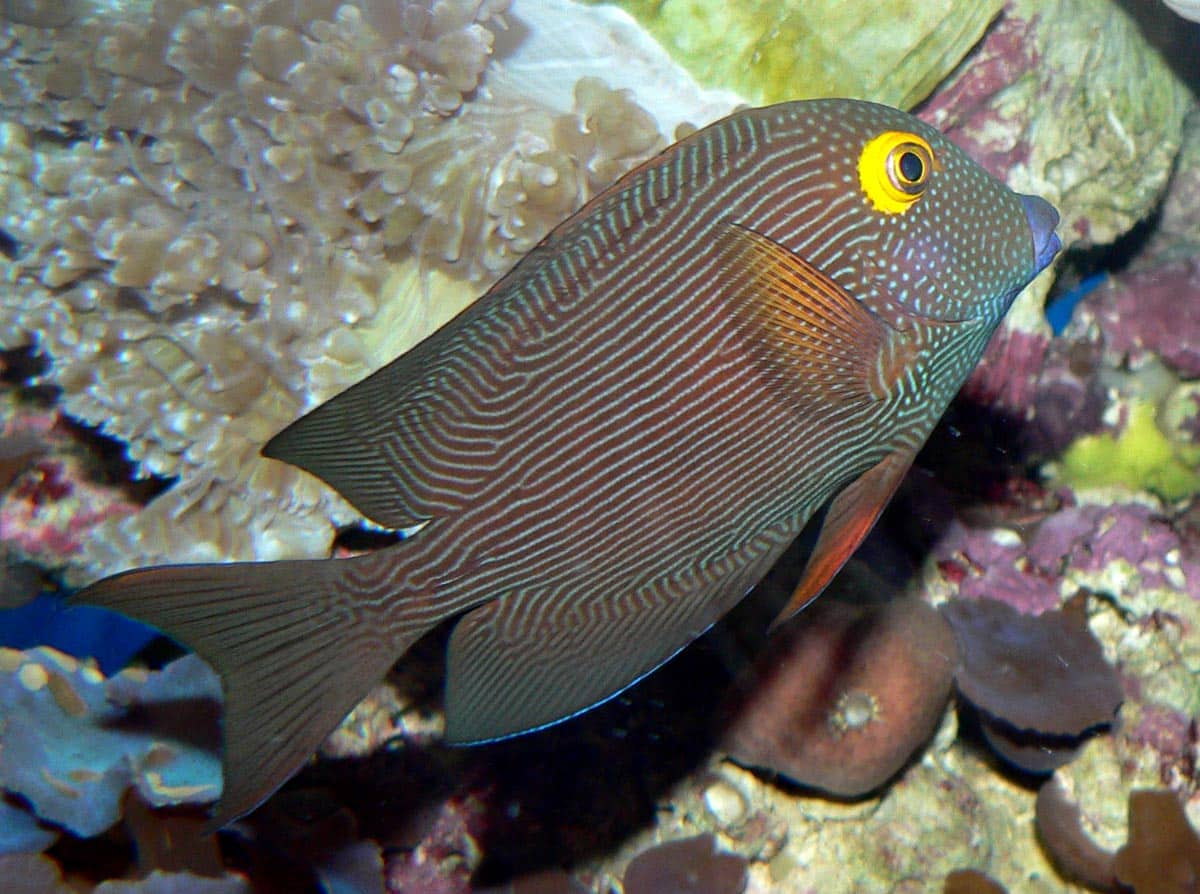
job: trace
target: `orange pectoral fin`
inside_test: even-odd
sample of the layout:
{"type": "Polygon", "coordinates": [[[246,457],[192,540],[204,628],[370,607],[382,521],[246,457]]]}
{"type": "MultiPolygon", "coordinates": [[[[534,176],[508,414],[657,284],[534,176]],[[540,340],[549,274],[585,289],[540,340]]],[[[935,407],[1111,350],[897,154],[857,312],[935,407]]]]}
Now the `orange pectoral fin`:
{"type": "Polygon", "coordinates": [[[911,464],[914,454],[911,450],[891,454],[848,486],[831,502],[816,544],[797,587],[787,604],[771,624],[772,631],[795,615],[822,591],[862,542],[895,492],[911,464]]]}
{"type": "Polygon", "coordinates": [[[727,260],[725,275],[730,277],[731,293],[739,297],[734,310],[743,316],[768,360],[782,372],[781,385],[793,388],[799,379],[808,393],[818,393],[824,401],[847,402],[873,401],[883,396],[878,386],[880,358],[896,333],[880,318],[851,295],[844,288],[804,258],[767,237],[733,221],[722,238],[726,240],[727,260]]]}

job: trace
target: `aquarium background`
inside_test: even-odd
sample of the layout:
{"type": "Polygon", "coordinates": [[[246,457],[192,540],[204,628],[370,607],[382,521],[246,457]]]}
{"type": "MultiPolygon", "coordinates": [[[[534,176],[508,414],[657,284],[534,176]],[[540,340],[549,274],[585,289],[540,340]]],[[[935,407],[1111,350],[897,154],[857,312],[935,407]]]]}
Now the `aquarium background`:
{"type": "Polygon", "coordinates": [[[1199,873],[1200,632],[1200,27],[1157,1],[1017,0],[970,3],[631,2],[620,8],[565,1],[4,0],[0,5],[0,527],[0,871],[15,891],[232,892],[700,891],[704,892],[1175,891],[1172,880],[1199,873]],[[940,129],[1016,191],[1043,195],[1060,210],[1064,254],[1021,296],[870,540],[816,606],[767,642],[762,631],[803,566],[802,543],[728,621],[615,702],[540,734],[474,750],[440,745],[441,633],[418,645],[348,718],[310,766],[254,814],[218,833],[203,826],[219,787],[219,684],[201,661],[119,616],[62,604],[79,585],[145,564],[350,555],[378,538],[334,491],[258,450],[279,429],[421,340],[467,305],[570,212],[672,140],[745,104],[848,95],[903,106],[940,129]]]}

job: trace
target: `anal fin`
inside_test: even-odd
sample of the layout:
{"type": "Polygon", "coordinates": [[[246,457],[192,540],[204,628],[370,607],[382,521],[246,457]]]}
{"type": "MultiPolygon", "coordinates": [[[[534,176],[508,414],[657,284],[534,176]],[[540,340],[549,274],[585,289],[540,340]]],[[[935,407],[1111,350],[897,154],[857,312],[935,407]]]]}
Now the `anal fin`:
{"type": "Polygon", "coordinates": [[[847,486],[832,500],[826,513],[818,538],[798,584],[788,602],[772,623],[772,631],[796,614],[819,594],[855,551],[869,532],[901,483],[915,455],[912,450],[893,452],[847,486]]]}
{"type": "Polygon", "coordinates": [[[660,666],[702,633],[736,604],[776,560],[791,537],[782,533],[759,536],[755,543],[713,562],[698,563],[686,571],[639,586],[629,581],[583,580],[568,590],[513,593],[474,609],[459,622],[452,635],[448,651],[446,693],[446,737],[450,742],[467,743],[495,740],[554,724],[610,699],[660,666]]]}

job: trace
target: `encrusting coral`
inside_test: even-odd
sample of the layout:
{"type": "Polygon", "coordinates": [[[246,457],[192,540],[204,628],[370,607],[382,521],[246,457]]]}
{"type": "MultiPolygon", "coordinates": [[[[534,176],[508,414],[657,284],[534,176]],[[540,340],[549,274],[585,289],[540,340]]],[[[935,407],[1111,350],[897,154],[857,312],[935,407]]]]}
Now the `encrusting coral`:
{"type": "Polygon", "coordinates": [[[1195,890],[1200,876],[1200,836],[1192,826],[1178,796],[1170,790],[1138,789],[1130,792],[1128,806],[1128,830],[1126,843],[1114,853],[1097,845],[1083,828],[1079,808],[1063,790],[1057,780],[1051,780],[1042,787],[1037,798],[1037,825],[1041,840],[1057,866],[1065,876],[1096,892],[1132,892],[1136,894],[1186,894],[1195,890]]]}
{"type": "MultiPolygon", "coordinates": [[[[58,4],[29,2],[0,22],[0,243],[0,347],[33,344],[53,360],[47,380],[62,388],[64,410],[123,441],[143,472],[179,480],[146,511],[89,540],[82,561],[90,574],[153,561],[266,558],[327,553],[335,529],[355,516],[338,498],[296,470],[258,457],[260,444],[306,409],[362,377],[443,322],[598,189],[663,145],[679,118],[658,120],[621,91],[590,77],[557,78],[543,96],[529,93],[535,63],[553,65],[553,52],[577,53],[566,40],[513,36],[541,31],[505,12],[505,0],[412,3],[256,0],[219,4],[154,0],[141,13],[80,1],[69,18],[49,15],[58,4]]],[[[620,77],[637,77],[670,61],[637,57],[620,77]]],[[[725,100],[706,110],[696,92],[677,107],[712,116],[732,105],[725,100]]],[[[587,30],[560,2],[537,11],[587,30]]],[[[602,32],[615,45],[627,36],[615,25],[602,32]]]]}
{"type": "Polygon", "coordinates": [[[740,682],[723,741],[731,756],[738,762],[778,772],[796,782],[840,796],[858,797],[879,787],[898,772],[918,748],[933,735],[947,703],[958,655],[953,632],[936,610],[917,599],[899,599],[876,605],[855,605],[831,598],[821,599],[776,634],[740,682]]]}
{"type": "Polygon", "coordinates": [[[942,605],[941,612],[955,632],[962,660],[954,679],[959,694],[979,711],[983,732],[990,746],[1012,764],[1031,772],[1048,772],[1072,759],[1083,736],[1111,725],[1124,695],[1117,672],[1105,659],[1101,644],[1090,632],[1082,599],[1063,609],[1030,616],[997,599],[956,599],[942,605]]]}

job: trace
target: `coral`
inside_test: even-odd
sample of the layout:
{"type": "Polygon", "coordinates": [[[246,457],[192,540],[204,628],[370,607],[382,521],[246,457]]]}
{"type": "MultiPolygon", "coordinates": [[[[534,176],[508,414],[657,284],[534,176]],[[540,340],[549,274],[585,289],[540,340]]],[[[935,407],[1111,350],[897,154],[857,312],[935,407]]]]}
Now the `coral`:
{"type": "Polygon", "coordinates": [[[1176,530],[1160,512],[1140,502],[1102,504],[1065,504],[1055,511],[1039,510],[1029,523],[977,527],[956,519],[945,530],[929,556],[930,588],[936,592],[968,598],[995,598],[1029,615],[1057,608],[1064,599],[1082,588],[1105,592],[1146,593],[1139,601],[1147,612],[1153,604],[1153,594],[1164,588],[1179,589],[1200,599],[1200,565],[1191,554],[1183,531],[1176,530]]]}
{"type": "Polygon", "coordinates": [[[1011,763],[1029,772],[1046,773],[1074,758],[1084,737],[1112,724],[1123,697],[1119,676],[1105,660],[1101,646],[1089,630],[1082,598],[1062,609],[1035,615],[1022,614],[1005,602],[989,599],[956,599],[942,605],[940,610],[954,630],[962,660],[954,676],[959,695],[980,712],[981,729],[990,747],[1011,763]]]}
{"type": "Polygon", "coordinates": [[[703,835],[692,838],[668,842],[644,852],[631,861],[624,875],[623,884],[625,894],[657,894],[670,891],[680,894],[741,894],[746,884],[746,862],[743,858],[718,851],[712,835],[703,835]]]}
{"type": "Polygon", "coordinates": [[[949,696],[951,676],[958,659],[953,634],[935,611],[923,602],[904,598],[876,606],[858,607],[832,599],[822,599],[776,635],[739,686],[740,694],[731,709],[731,718],[723,735],[723,744],[736,761],[780,773],[797,782],[840,796],[858,796],[871,791],[895,775],[935,730],[949,696]]]}
{"type": "Polygon", "coordinates": [[[1006,894],[1005,888],[985,874],[974,870],[958,870],[948,875],[943,886],[943,894],[1006,894]]]}
{"type": "Polygon", "coordinates": [[[1110,891],[1116,888],[1115,854],[1098,846],[1083,829],[1080,807],[1068,798],[1059,780],[1053,777],[1040,787],[1036,798],[1035,819],[1039,837],[1061,875],[1070,881],[1077,881],[1093,890],[1110,891]]]}
{"type": "Polygon", "coordinates": [[[1009,327],[1004,337],[985,353],[963,390],[966,399],[1006,423],[1005,433],[1026,456],[1043,459],[1056,458],[1075,438],[1101,430],[1106,401],[1101,339],[1093,329],[1084,327],[1064,338],[1049,338],[1049,333],[1009,327]]]}
{"type": "Polygon", "coordinates": [[[94,527],[110,519],[118,519],[134,511],[127,495],[107,481],[95,454],[95,440],[62,416],[41,390],[29,386],[29,380],[37,374],[38,365],[22,352],[0,352],[0,436],[4,441],[0,463],[0,489],[0,546],[9,566],[28,560],[47,570],[60,570],[80,548],[94,527]]]}
{"type": "Polygon", "coordinates": [[[61,387],[66,411],[124,441],[142,473],[179,479],[146,510],[89,538],[78,561],[92,574],[155,561],[327,554],[336,526],[356,518],[341,499],[295,469],[258,457],[260,444],[305,410],[365,375],[445,321],[589,196],[662,145],[686,114],[714,117],[732,102],[703,95],[671,63],[609,14],[556,1],[503,18],[504,2],[406,3],[399,14],[394,0],[297,4],[268,0],[202,6],[159,0],[131,17],[124,6],[80,4],[78,16],[50,30],[0,21],[0,195],[4,195],[0,345],[35,343],[53,362],[45,380],[61,387]],[[627,93],[582,74],[644,85],[660,111],[650,114],[627,93]],[[528,35],[503,41],[502,24],[528,35]]]}
{"type": "Polygon", "coordinates": [[[28,468],[45,450],[41,439],[29,433],[18,433],[0,438],[0,491],[7,489],[14,479],[28,468]]]}
{"type": "Polygon", "coordinates": [[[1200,836],[1191,826],[1178,798],[1170,791],[1137,790],[1131,793],[1129,805],[1129,839],[1115,857],[1115,870],[1118,881],[1139,894],[1183,894],[1195,890],[1200,877],[1200,836]]]}
{"type": "Polygon", "coordinates": [[[1138,369],[1153,356],[1184,378],[1193,379],[1200,377],[1200,323],[1192,314],[1182,314],[1178,311],[1200,297],[1200,259],[1173,260],[1111,276],[1088,298],[1088,307],[1103,335],[1110,366],[1138,369]]]}
{"type": "MultiPolygon", "coordinates": [[[[747,884],[746,860],[736,855],[719,851],[713,835],[703,834],[689,838],[669,841],[651,847],[638,854],[627,866],[621,885],[624,894],[741,894],[747,884]]],[[[478,894],[584,894],[590,890],[562,870],[547,870],[518,877],[503,887],[478,889],[478,894]]]]}
{"type": "MultiPolygon", "coordinates": [[[[1111,243],[1153,212],[1166,186],[1182,139],[1183,120],[1194,102],[1188,89],[1122,6],[1103,0],[1008,0],[1002,16],[973,51],[918,112],[1016,190],[1047,196],[1062,214],[1059,232],[1067,249],[1111,243]]],[[[994,405],[1017,422],[1055,411],[1053,404],[1040,407],[1028,400],[1050,340],[1042,306],[1054,275],[1047,273],[1017,299],[968,385],[969,392],[1010,398],[994,405]]]]}
{"type": "Polygon", "coordinates": [[[52,649],[38,648],[26,653],[0,648],[0,787],[27,800],[38,817],[83,836],[97,835],[116,823],[122,812],[122,801],[131,786],[151,805],[198,804],[213,800],[219,792],[220,769],[216,755],[218,682],[210,670],[194,655],[182,659],[156,673],[128,670],[107,681],[96,669],[52,649]]]}
{"type": "Polygon", "coordinates": [[[1185,121],[1183,141],[1159,215],[1152,233],[1132,265],[1133,269],[1140,269],[1194,259],[1200,250],[1200,110],[1193,109],[1185,121]]]}
{"type": "Polygon", "coordinates": [[[4,855],[16,853],[35,853],[50,847],[59,837],[57,832],[40,824],[34,815],[0,798],[0,859],[4,855]]]}
{"type": "Polygon", "coordinates": [[[891,2],[867,8],[825,0],[818,2],[760,2],[742,3],[624,0],[621,4],[663,42],[673,55],[706,84],[731,87],[756,104],[795,98],[853,96],[907,108],[926,96],[976,42],[1003,5],[997,0],[956,8],[910,2],[891,2]]]}
{"type": "Polygon", "coordinates": [[[76,890],[64,881],[59,867],[50,859],[40,854],[13,854],[0,856],[0,876],[6,880],[6,890],[11,894],[72,894],[76,890]]]}
{"type": "Polygon", "coordinates": [[[1057,781],[1049,781],[1039,792],[1037,802],[1037,821],[1039,832],[1056,865],[1068,879],[1079,881],[1091,890],[1105,892],[1133,892],[1137,894],[1185,894],[1194,890],[1200,877],[1200,837],[1190,824],[1180,799],[1170,790],[1133,790],[1128,798],[1128,829],[1126,843],[1114,853],[1098,846],[1082,827],[1080,809],[1067,795],[1057,781]]]}
{"type": "Polygon", "coordinates": [[[1020,532],[1011,526],[977,529],[956,518],[937,542],[931,556],[942,579],[952,583],[954,593],[965,598],[997,598],[1025,613],[1035,613],[1056,608],[1061,600],[1055,575],[1028,561],[1026,546],[1020,532]]]}
{"type": "Polygon", "coordinates": [[[1165,187],[1182,140],[1183,121],[1192,104],[1188,88],[1144,36],[1128,11],[1103,0],[1008,0],[1002,17],[919,114],[943,131],[1014,188],[1046,196],[1061,211],[1064,246],[1110,243],[1152,211],[1165,187]]]}
{"type": "Polygon", "coordinates": [[[941,612],[949,622],[958,641],[961,664],[955,674],[955,684],[961,695],[982,711],[1020,731],[1031,731],[1055,737],[1077,737],[1092,729],[1112,723],[1123,695],[1116,671],[1105,660],[1101,646],[1088,629],[1085,615],[1074,606],[1062,611],[1048,611],[1036,616],[1022,614],[1002,601],[986,599],[956,600],[941,605],[941,612]]]}
{"type": "MultiPolygon", "coordinates": [[[[1120,486],[1128,490],[1148,490],[1170,502],[1191,496],[1200,486],[1200,411],[1194,379],[1200,375],[1200,332],[1190,315],[1178,313],[1178,308],[1200,294],[1200,266],[1193,257],[1177,257],[1180,235],[1170,235],[1140,254],[1135,266],[1106,277],[1076,310],[1075,318],[1063,335],[1072,342],[1092,345],[1091,353],[1099,352],[1099,364],[1092,377],[1110,393],[1102,432],[1080,432],[1053,470],[1065,484],[1080,489],[1120,486]]],[[[1172,181],[1172,189],[1186,187],[1178,173],[1172,181]]]]}

